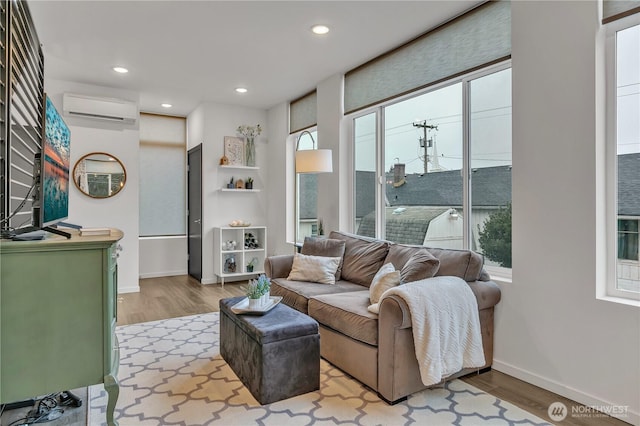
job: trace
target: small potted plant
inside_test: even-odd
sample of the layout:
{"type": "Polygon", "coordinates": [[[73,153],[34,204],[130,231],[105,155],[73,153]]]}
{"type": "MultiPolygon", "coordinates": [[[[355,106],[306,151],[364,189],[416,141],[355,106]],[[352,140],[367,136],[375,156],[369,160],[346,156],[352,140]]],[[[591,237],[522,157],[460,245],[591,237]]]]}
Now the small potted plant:
{"type": "Polygon", "coordinates": [[[231,178],[228,184],[227,183],[227,188],[231,189],[235,188],[235,185],[233,177],[231,177],[231,178]]]}
{"type": "Polygon", "coordinates": [[[246,295],[249,301],[249,309],[258,309],[262,304],[262,290],[258,287],[258,283],[254,280],[250,280],[246,289],[246,295]]]}
{"type": "Polygon", "coordinates": [[[253,272],[254,268],[256,265],[258,260],[254,257],[246,266],[246,272],[253,272]]]}
{"type": "Polygon", "coordinates": [[[260,291],[263,302],[263,304],[268,304],[270,297],[270,280],[265,274],[261,274],[255,281],[256,284],[260,291]]]}
{"type": "Polygon", "coordinates": [[[323,221],[320,217],[320,219],[318,219],[317,228],[317,232],[318,236],[324,236],[324,232],[323,221]]]}
{"type": "Polygon", "coordinates": [[[245,188],[248,189],[253,189],[253,178],[250,177],[246,180],[245,184],[245,188]]]}

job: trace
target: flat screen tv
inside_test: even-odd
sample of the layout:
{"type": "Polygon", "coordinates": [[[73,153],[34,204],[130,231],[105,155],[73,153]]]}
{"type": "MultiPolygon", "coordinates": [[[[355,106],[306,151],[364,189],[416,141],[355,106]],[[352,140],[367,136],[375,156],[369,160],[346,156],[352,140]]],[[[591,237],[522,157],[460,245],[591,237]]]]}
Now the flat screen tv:
{"type": "Polygon", "coordinates": [[[34,209],[34,226],[41,228],[48,227],[68,218],[69,208],[70,131],[49,97],[45,95],[43,126],[42,151],[40,158],[40,184],[38,189],[40,209],[34,209]]]}

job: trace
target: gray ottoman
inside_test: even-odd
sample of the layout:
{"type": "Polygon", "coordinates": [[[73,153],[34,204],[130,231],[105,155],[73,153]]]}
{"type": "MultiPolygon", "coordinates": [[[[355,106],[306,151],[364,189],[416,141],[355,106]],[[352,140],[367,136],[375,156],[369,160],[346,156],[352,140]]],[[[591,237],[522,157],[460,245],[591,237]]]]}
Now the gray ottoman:
{"type": "Polygon", "coordinates": [[[260,404],[267,404],[319,389],[320,352],[319,345],[318,323],[310,317],[281,303],[263,315],[234,314],[230,308],[243,299],[243,297],[220,299],[220,354],[260,404]]]}

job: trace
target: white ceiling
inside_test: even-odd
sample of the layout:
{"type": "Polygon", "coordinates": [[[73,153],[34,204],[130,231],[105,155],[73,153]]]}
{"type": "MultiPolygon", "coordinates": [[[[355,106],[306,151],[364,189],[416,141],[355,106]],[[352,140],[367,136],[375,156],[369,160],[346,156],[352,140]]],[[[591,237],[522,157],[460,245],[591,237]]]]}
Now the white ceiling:
{"type": "Polygon", "coordinates": [[[292,100],[314,89],[317,83],[337,73],[343,73],[405,42],[479,3],[475,1],[146,1],[69,1],[29,0],[29,5],[44,52],[46,77],[140,92],[140,110],[185,116],[204,101],[266,109],[283,102],[292,100]],[[330,33],[321,37],[311,34],[310,27],[318,22],[331,27],[330,33]],[[118,64],[131,70],[128,74],[118,74],[111,69],[118,64]],[[250,91],[242,96],[233,90],[240,85],[250,91]],[[175,106],[168,110],[160,107],[164,101],[175,106]]]}

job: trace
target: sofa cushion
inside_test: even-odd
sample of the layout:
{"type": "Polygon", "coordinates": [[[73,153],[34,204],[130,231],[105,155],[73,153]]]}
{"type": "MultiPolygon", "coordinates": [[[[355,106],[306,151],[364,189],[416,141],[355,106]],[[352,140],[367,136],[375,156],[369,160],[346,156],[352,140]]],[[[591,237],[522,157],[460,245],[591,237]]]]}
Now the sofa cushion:
{"type": "Polygon", "coordinates": [[[387,263],[381,267],[374,277],[369,288],[370,302],[372,304],[379,302],[382,294],[388,289],[399,285],[401,281],[400,276],[400,271],[397,271],[392,263],[387,263]]]}
{"type": "Polygon", "coordinates": [[[326,284],[335,284],[335,274],[341,258],[337,257],[309,256],[296,253],[294,258],[292,267],[287,280],[304,281],[326,284]]]}
{"type": "Polygon", "coordinates": [[[468,250],[443,249],[433,248],[428,248],[430,253],[440,260],[440,267],[435,276],[442,276],[446,275],[455,276],[462,278],[469,283],[479,279],[483,270],[484,258],[481,254],[468,250]]]}
{"type": "Polygon", "coordinates": [[[356,340],[370,345],[377,346],[378,342],[378,316],[368,311],[367,308],[369,304],[369,292],[365,290],[338,294],[328,294],[311,298],[308,305],[309,311],[309,315],[321,324],[356,340]]]}
{"type": "Polygon", "coordinates": [[[456,276],[464,279],[468,282],[476,281],[480,278],[484,262],[484,258],[481,254],[468,250],[446,249],[433,248],[413,245],[398,244],[392,243],[389,248],[389,253],[384,263],[390,262],[394,264],[400,271],[412,255],[418,250],[426,250],[439,261],[439,267],[434,276],[442,276],[447,275],[456,276]]]}
{"type": "Polygon", "coordinates": [[[397,270],[401,270],[404,266],[415,253],[423,251],[428,251],[426,247],[422,246],[399,244],[394,243],[390,245],[388,254],[385,260],[385,263],[393,263],[397,270]]]}
{"type": "Polygon", "coordinates": [[[389,249],[389,244],[388,242],[342,232],[332,231],[329,238],[345,240],[345,250],[341,278],[366,287],[369,287],[374,276],[383,264],[389,249]]]}
{"type": "Polygon", "coordinates": [[[415,252],[408,260],[402,268],[400,272],[402,283],[406,283],[434,277],[438,270],[441,262],[425,249],[426,250],[416,250],[415,252]]]}
{"type": "Polygon", "coordinates": [[[343,261],[343,257],[345,249],[345,241],[336,239],[323,238],[305,237],[300,253],[304,255],[322,256],[331,257],[340,257],[340,262],[335,275],[335,280],[340,280],[343,261]]]}
{"type": "Polygon", "coordinates": [[[283,278],[273,278],[271,281],[271,295],[284,297],[282,302],[291,307],[303,313],[308,313],[308,299],[314,296],[326,294],[358,291],[362,291],[363,287],[357,284],[341,280],[332,285],[298,281],[290,281],[283,278]]]}

